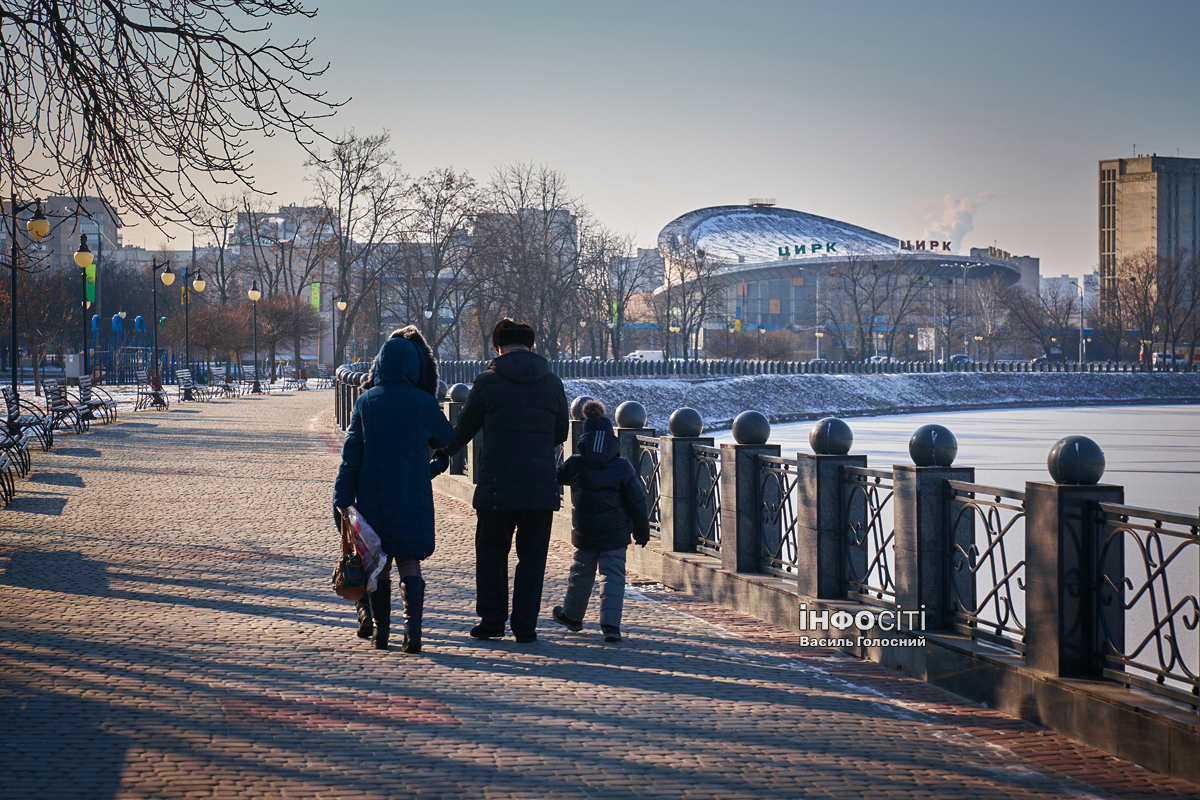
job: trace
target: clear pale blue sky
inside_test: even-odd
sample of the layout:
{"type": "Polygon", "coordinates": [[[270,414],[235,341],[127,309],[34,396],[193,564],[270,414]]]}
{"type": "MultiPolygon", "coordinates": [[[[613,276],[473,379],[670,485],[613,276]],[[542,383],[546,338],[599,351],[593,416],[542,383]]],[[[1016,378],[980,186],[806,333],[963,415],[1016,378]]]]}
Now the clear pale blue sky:
{"type": "MultiPolygon", "coordinates": [[[[839,219],[905,239],[953,231],[961,249],[995,243],[1011,252],[1041,257],[1043,275],[1090,272],[1096,262],[1096,160],[1139,152],[1200,157],[1200,2],[795,2],[764,0],[725,2],[530,0],[425,2],[342,0],[320,5],[316,22],[277,28],[276,37],[308,32],[318,38],[312,53],[332,66],[320,84],[335,96],[353,98],[329,125],[330,130],[391,131],[398,160],[411,175],[449,164],[484,180],[497,165],[521,161],[543,162],[561,171],[605,223],[651,246],[661,226],[685,211],[767,195],[781,205],[839,219]]],[[[307,196],[299,150],[276,141],[257,156],[259,182],[288,203],[307,196]]]]}

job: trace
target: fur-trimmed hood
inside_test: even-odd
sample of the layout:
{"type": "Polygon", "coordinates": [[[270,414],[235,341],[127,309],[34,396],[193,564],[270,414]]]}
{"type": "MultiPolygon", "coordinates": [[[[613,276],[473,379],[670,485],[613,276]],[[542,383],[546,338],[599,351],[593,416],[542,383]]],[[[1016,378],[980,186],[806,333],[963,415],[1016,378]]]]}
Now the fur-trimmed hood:
{"type": "MultiPolygon", "coordinates": [[[[437,364],[432,351],[417,326],[409,325],[392,333],[389,339],[402,338],[414,344],[421,357],[421,367],[417,379],[412,382],[418,387],[435,397],[437,396],[438,379],[437,364]]],[[[376,376],[378,368],[378,355],[372,362],[364,389],[380,384],[376,376]]]]}

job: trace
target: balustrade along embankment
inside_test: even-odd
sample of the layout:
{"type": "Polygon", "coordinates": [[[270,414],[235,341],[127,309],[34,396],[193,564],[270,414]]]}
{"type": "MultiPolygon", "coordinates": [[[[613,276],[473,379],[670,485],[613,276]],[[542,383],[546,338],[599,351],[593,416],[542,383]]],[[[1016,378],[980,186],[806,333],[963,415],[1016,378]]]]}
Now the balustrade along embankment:
{"type": "MultiPolygon", "coordinates": [[[[812,452],[786,453],[770,441],[771,423],[758,411],[744,411],[733,421],[733,442],[717,444],[704,434],[702,415],[688,407],[672,412],[665,432],[648,427],[645,407],[627,400],[614,413],[621,453],[635,465],[650,502],[652,545],[629,550],[630,571],[796,631],[800,647],[829,646],[881,663],[1165,773],[1195,781],[1200,777],[1200,517],[1141,508],[1119,485],[1101,483],[1106,461],[1098,445],[1083,436],[1064,436],[1047,454],[1048,479],[1007,488],[977,484],[972,466],[958,464],[956,435],[939,424],[916,429],[909,444],[910,464],[877,465],[851,452],[854,438],[847,422],[830,416],[813,425],[809,438],[812,452]]],[[[475,460],[474,442],[435,483],[438,489],[469,500],[475,460]]],[[[337,420],[344,427],[367,364],[339,369],[337,420]]],[[[446,415],[455,422],[469,388],[460,383],[445,392],[446,415]]],[[[582,430],[581,397],[572,404],[571,433],[562,453],[569,456],[582,430]]],[[[564,512],[556,536],[570,529],[564,512]]]]}

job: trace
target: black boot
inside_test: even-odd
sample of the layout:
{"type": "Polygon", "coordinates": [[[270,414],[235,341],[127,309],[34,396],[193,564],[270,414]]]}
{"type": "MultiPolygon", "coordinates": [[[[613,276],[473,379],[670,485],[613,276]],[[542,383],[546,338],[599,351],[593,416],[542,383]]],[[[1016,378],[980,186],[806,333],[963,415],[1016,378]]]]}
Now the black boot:
{"type": "Polygon", "coordinates": [[[365,595],[354,603],[358,615],[359,625],[357,633],[358,638],[366,639],[370,638],[374,630],[373,619],[368,595],[365,595]]]}
{"type": "Polygon", "coordinates": [[[424,598],[426,582],[419,576],[406,576],[401,581],[401,591],[403,603],[404,627],[404,637],[401,652],[414,654],[421,652],[421,632],[424,598]]]}
{"type": "Polygon", "coordinates": [[[390,580],[378,580],[376,591],[368,593],[375,630],[371,637],[375,649],[385,650],[388,646],[388,638],[390,630],[391,584],[390,580]]]}

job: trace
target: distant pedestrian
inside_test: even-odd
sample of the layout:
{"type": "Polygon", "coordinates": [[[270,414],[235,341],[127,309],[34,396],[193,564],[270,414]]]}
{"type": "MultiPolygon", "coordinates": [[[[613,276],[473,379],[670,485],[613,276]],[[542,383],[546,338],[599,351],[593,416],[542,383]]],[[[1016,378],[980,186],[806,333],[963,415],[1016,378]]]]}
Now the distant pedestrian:
{"type": "Polygon", "coordinates": [[[355,403],[342,451],[342,461],[335,484],[333,501],[335,524],[339,522],[338,510],[353,504],[378,535],[390,561],[378,578],[376,590],[355,603],[359,619],[358,637],[371,639],[377,649],[387,649],[390,630],[391,587],[390,572],[393,561],[400,577],[405,630],[402,652],[420,653],[425,584],[419,563],[434,551],[434,517],[429,449],[447,445],[455,434],[436,400],[437,372],[432,353],[417,329],[411,326],[397,331],[382,345],[365,383],[365,390],[355,403]]]}
{"type": "Polygon", "coordinates": [[[482,621],[469,632],[476,639],[503,638],[506,620],[518,643],[535,642],[553,512],[561,506],[556,476],[556,449],[568,436],[568,406],[561,379],[551,373],[546,359],[532,352],[536,338],[532,326],[506,318],[494,327],[492,343],[499,356],[490,363],[487,371],[477,376],[459,415],[455,440],[437,457],[442,465],[478,434],[483,436],[478,463],[472,467],[478,481],[472,502],[477,514],[476,545],[477,612],[482,621]],[[515,533],[518,560],[513,583],[511,618],[508,611],[508,557],[515,533]]]}
{"type": "Polygon", "coordinates": [[[577,446],[578,452],[567,459],[558,471],[558,481],[571,487],[572,509],[572,544],[576,547],[564,605],[553,608],[553,619],[575,633],[582,630],[584,617],[599,568],[601,583],[599,621],[606,642],[619,642],[626,578],[626,550],[632,540],[644,547],[650,539],[646,496],[637,472],[631,463],[619,454],[619,444],[610,421],[605,416],[605,407],[599,401],[591,400],[583,405],[584,429],[577,446]]]}

